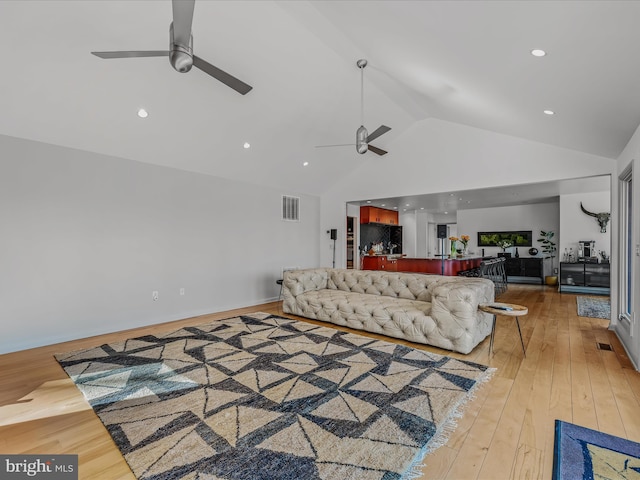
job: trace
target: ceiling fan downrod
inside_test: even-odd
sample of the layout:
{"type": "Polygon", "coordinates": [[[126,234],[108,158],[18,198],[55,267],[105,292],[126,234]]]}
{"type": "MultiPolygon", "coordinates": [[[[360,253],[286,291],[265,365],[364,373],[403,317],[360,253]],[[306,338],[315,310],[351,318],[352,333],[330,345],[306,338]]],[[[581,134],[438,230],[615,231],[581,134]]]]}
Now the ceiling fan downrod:
{"type": "Polygon", "coordinates": [[[367,144],[368,132],[364,125],[364,84],[363,75],[364,69],[368,63],[366,59],[361,59],[357,61],[357,65],[361,72],[361,126],[357,129],[356,136],[356,149],[359,154],[365,154],[368,150],[368,142],[367,144]]]}

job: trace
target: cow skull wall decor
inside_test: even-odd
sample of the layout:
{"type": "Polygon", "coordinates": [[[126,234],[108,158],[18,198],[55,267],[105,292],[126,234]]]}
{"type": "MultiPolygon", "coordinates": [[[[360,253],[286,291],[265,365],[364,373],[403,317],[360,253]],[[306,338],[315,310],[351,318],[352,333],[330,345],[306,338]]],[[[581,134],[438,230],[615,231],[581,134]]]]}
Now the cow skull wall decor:
{"type": "Polygon", "coordinates": [[[610,219],[610,213],[602,212],[604,213],[594,213],[590,212],[584,208],[581,201],[580,205],[583,212],[588,215],[595,217],[600,227],[600,233],[606,233],[606,228],[608,223],[610,219]]]}

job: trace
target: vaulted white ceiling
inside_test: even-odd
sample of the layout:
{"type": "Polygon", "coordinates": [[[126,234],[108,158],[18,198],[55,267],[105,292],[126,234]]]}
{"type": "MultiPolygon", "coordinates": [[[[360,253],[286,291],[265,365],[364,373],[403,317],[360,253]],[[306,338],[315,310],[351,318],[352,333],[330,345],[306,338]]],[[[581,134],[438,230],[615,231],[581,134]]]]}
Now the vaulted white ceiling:
{"type": "Polygon", "coordinates": [[[144,1],[4,1],[0,2],[0,37],[4,46],[0,82],[0,133],[151,163],[314,194],[325,191],[337,175],[369,162],[376,168],[393,168],[393,144],[416,121],[432,117],[616,159],[640,122],[640,2],[632,1],[317,1],[196,1],[193,29],[195,54],[255,87],[244,97],[197,70],[179,75],[164,58],[102,60],[89,53],[95,50],[167,50],[172,11],[170,0],[144,1]],[[393,129],[373,143],[391,152],[386,156],[358,155],[353,147],[314,148],[318,145],[352,143],[360,120],[360,74],[355,61],[361,57],[370,61],[365,73],[365,124],[370,132],[383,123],[393,129]],[[139,106],[149,110],[149,117],[143,120],[135,116],[139,106]],[[549,52],[540,59],[529,54],[534,47],[549,52]],[[542,113],[546,108],[557,112],[552,117],[542,113]]]}

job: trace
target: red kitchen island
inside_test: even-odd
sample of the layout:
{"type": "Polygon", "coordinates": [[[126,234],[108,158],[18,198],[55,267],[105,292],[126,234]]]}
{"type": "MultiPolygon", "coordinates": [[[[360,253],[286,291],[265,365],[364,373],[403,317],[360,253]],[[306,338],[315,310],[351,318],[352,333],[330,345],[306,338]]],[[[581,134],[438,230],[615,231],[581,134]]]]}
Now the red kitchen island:
{"type": "Polygon", "coordinates": [[[447,258],[443,260],[439,257],[435,258],[409,258],[397,255],[367,255],[362,257],[362,270],[382,270],[396,272],[407,272],[437,274],[443,274],[446,276],[455,276],[461,271],[479,267],[483,257],[461,257],[453,259],[447,258]]]}

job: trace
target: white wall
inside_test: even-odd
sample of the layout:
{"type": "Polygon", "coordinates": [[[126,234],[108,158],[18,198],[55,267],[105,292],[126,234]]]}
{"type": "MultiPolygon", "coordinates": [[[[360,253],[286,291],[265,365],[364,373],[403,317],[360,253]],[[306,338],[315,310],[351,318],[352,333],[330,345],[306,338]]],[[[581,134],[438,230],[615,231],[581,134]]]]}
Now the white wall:
{"type": "Polygon", "coordinates": [[[425,212],[419,210],[415,212],[416,222],[416,249],[415,256],[418,258],[423,258],[429,256],[428,252],[429,250],[429,242],[428,229],[430,216],[425,212]]]}
{"type": "Polygon", "coordinates": [[[415,211],[408,212],[399,212],[399,223],[403,228],[402,232],[403,236],[403,252],[407,257],[412,258],[417,257],[417,235],[418,219],[415,211]]]}
{"type": "MultiPolygon", "coordinates": [[[[458,223],[458,231],[461,235],[466,234],[470,236],[469,247],[470,251],[481,255],[483,248],[486,256],[493,256],[502,251],[500,247],[478,247],[477,242],[477,231],[508,231],[531,230],[533,237],[533,246],[539,250],[538,257],[542,257],[541,243],[537,242],[541,230],[555,232],[556,244],[560,229],[560,215],[558,202],[478,209],[459,210],[457,215],[458,223]]],[[[530,247],[519,247],[518,252],[521,257],[531,257],[528,251],[530,247]]],[[[546,268],[551,268],[551,262],[547,261],[546,268]]],[[[515,249],[511,247],[508,251],[514,254],[515,249]]],[[[551,270],[547,270],[545,274],[551,274],[551,270]]],[[[557,266],[557,259],[554,266],[557,266]]]]}
{"type": "MultiPolygon", "coordinates": [[[[319,198],[302,194],[300,223],[281,221],[281,194],[298,194],[142,163],[8,137],[0,135],[0,318],[2,322],[0,353],[260,303],[275,299],[280,291],[276,283],[284,266],[315,267],[320,263],[319,198]],[[159,300],[154,302],[151,293],[159,290],[159,300]],[[179,288],[185,288],[185,296],[179,296],[179,288]]],[[[338,225],[344,225],[344,213],[338,225]]]]}
{"type": "Polygon", "coordinates": [[[594,240],[597,251],[604,250],[609,257],[611,253],[611,224],[608,225],[606,233],[601,233],[599,225],[594,217],[584,214],[580,208],[581,201],[585,208],[593,213],[610,212],[611,208],[610,192],[594,192],[566,195],[560,196],[560,219],[562,232],[561,241],[558,245],[558,252],[561,259],[565,248],[572,248],[576,254],[579,240],[594,240]]]}

